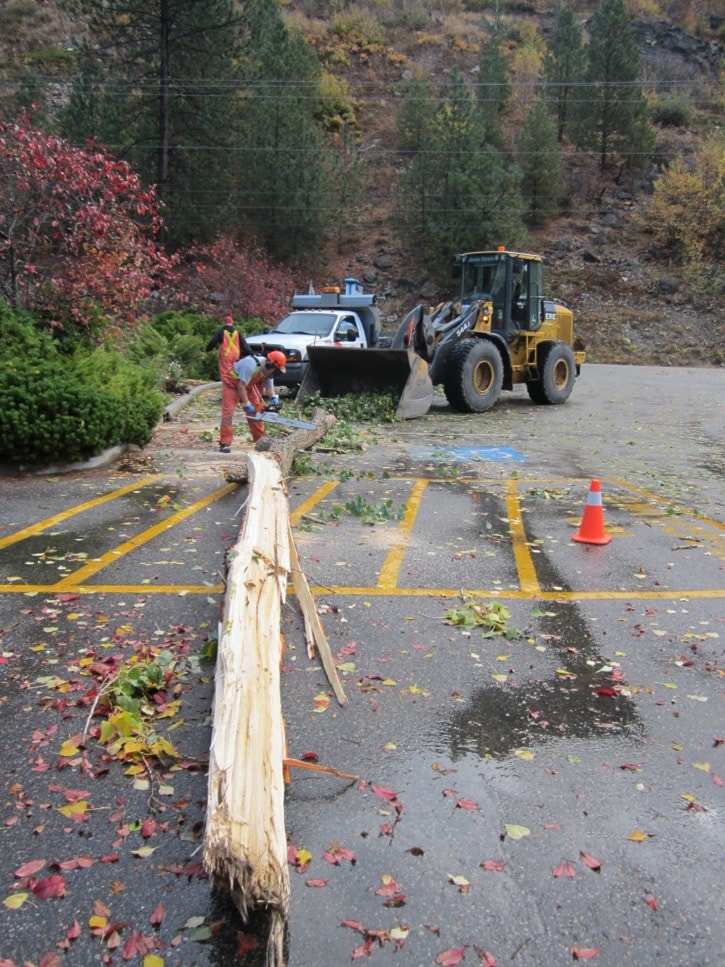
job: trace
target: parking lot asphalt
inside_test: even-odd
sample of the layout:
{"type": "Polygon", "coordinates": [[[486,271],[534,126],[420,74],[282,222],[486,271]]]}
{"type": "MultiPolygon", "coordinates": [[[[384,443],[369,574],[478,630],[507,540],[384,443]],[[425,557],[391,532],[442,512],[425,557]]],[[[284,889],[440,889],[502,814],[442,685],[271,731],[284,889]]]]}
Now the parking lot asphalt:
{"type": "MultiPolygon", "coordinates": [[[[356,781],[293,770],[285,802],[292,886],[286,962],[293,967],[335,967],[356,958],[407,965],[474,964],[559,965],[586,958],[600,964],[716,965],[722,962],[725,732],[723,725],[723,371],[587,365],[565,407],[536,407],[517,389],[484,416],[454,414],[440,398],[425,419],[359,430],[359,451],[311,454],[304,474],[286,482],[295,539],[349,702],[339,708],[318,662],[308,660],[293,594],[285,605],[282,698],[290,753],[357,776],[356,781]],[[601,482],[607,545],[574,542],[594,479],[601,482]]],[[[223,470],[249,446],[243,420],[231,456],[215,452],[219,401],[211,391],[159,428],[150,446],[106,468],[3,477],[0,526],[0,727],[3,749],[0,964],[262,965],[264,919],[243,925],[222,886],[209,884],[200,865],[214,669],[206,657],[221,614],[226,554],[242,525],[245,488],[226,483],[223,470]],[[148,734],[137,750],[119,720],[109,743],[98,714],[121,666],[145,668],[161,654],[168,663],[164,687],[144,716],[174,753],[156,760],[148,734]]]]}

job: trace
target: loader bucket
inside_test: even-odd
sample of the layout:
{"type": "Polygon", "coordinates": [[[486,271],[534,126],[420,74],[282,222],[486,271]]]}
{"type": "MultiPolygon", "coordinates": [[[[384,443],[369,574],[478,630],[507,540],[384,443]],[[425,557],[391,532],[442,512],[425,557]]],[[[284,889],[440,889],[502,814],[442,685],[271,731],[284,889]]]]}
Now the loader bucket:
{"type": "Polygon", "coordinates": [[[398,398],[396,418],[409,419],[424,415],[429,410],[433,395],[433,386],[428,375],[426,363],[412,351],[403,349],[365,349],[310,346],[308,350],[309,362],[297,396],[297,401],[318,392],[322,398],[333,398],[356,393],[390,393],[398,398]]]}

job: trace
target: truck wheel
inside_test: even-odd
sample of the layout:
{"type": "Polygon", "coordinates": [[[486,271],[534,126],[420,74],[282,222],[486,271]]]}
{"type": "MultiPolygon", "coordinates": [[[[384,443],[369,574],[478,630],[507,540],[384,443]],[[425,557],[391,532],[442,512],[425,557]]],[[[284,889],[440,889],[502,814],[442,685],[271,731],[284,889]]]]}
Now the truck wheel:
{"type": "Polygon", "coordinates": [[[546,404],[560,404],[565,402],[569,397],[572,391],[576,374],[576,366],[573,351],[569,345],[560,341],[545,344],[539,348],[539,357],[537,361],[537,366],[540,376],[539,380],[527,382],[527,387],[530,397],[535,403],[546,404]]]}
{"type": "Polygon", "coordinates": [[[446,360],[442,379],[445,395],[450,405],[460,412],[485,412],[494,406],[498,399],[503,381],[503,363],[500,353],[491,341],[475,338],[465,338],[452,348],[446,360]]]}

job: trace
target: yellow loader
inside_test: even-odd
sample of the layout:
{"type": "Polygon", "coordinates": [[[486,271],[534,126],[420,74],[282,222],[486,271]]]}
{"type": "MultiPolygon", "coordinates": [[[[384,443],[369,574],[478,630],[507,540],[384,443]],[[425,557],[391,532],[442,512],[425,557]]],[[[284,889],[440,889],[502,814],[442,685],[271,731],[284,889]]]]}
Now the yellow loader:
{"type": "Polygon", "coordinates": [[[318,392],[323,397],[335,397],[357,392],[394,393],[398,398],[396,416],[405,419],[424,415],[430,409],[435,385],[442,385],[448,404],[458,412],[485,412],[495,405],[502,389],[511,390],[516,384],[525,383],[532,402],[539,404],[559,404],[567,401],[585,358],[584,346],[574,338],[572,310],[565,304],[548,299],[543,292],[543,264],[541,256],[499,249],[495,251],[469,252],[456,255],[454,273],[460,279],[459,300],[435,307],[416,306],[403,320],[388,347],[380,340],[374,349],[341,349],[337,347],[309,347],[309,363],[296,399],[318,392]]]}

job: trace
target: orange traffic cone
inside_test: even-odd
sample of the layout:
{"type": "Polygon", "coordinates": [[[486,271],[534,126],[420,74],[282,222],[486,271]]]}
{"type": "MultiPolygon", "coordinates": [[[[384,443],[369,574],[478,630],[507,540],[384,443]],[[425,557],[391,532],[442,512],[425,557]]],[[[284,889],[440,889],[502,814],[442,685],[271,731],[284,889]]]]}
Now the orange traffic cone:
{"type": "Polygon", "coordinates": [[[579,530],[572,537],[573,541],[599,545],[605,545],[611,541],[611,536],[605,534],[600,480],[592,480],[579,530]]]}

